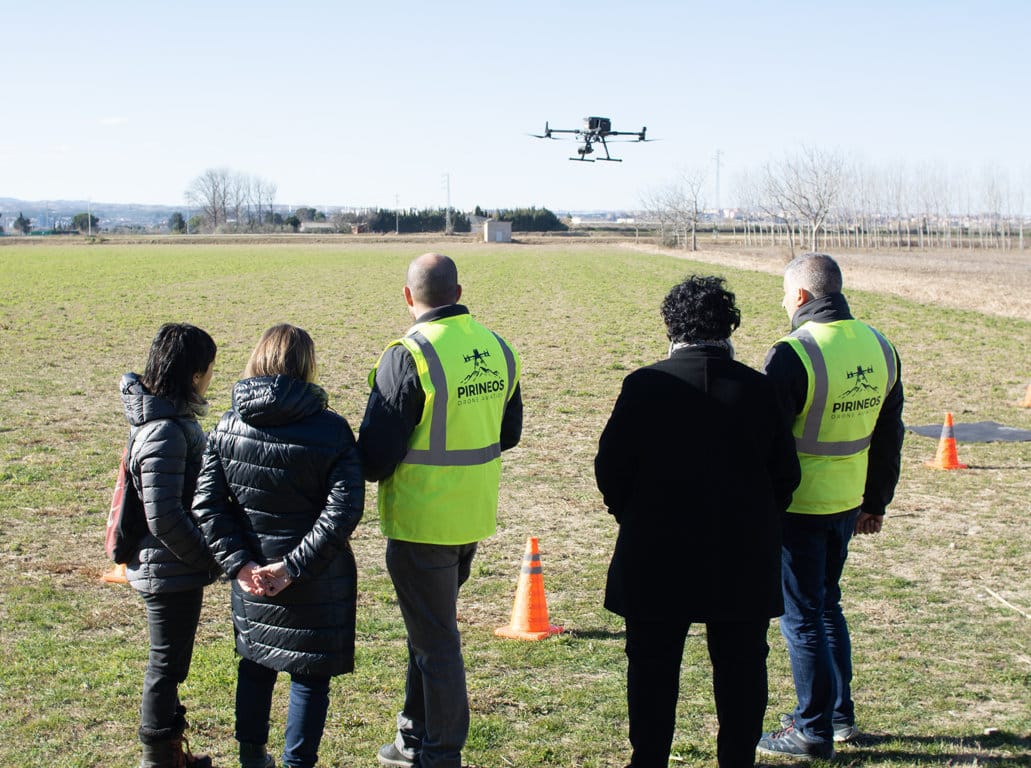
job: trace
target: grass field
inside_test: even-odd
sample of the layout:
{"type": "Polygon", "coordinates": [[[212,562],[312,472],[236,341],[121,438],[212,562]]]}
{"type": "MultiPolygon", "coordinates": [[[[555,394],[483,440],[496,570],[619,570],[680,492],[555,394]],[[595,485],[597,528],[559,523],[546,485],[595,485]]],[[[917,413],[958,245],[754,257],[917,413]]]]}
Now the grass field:
{"type": "MultiPolygon", "coordinates": [[[[304,326],[316,340],[322,381],[335,408],[357,428],[367,394],[366,375],[384,345],[409,324],[400,295],[405,267],[427,244],[107,245],[0,246],[0,646],[5,656],[0,677],[0,765],[62,766],[134,765],[139,691],[146,654],[144,607],[132,589],[101,585],[105,512],[126,428],[116,389],[121,372],[141,369],[152,333],[165,320],[194,322],[210,331],[220,345],[207,428],[229,404],[229,391],[262,329],[281,320],[304,326]]],[[[495,247],[453,242],[437,246],[454,256],[472,313],[509,339],[523,355],[526,420],[522,445],[505,455],[498,535],[483,543],[459,605],[473,713],[465,761],[476,766],[622,766],[627,760],[622,623],[601,607],[604,576],[616,529],[594,488],[592,462],[598,437],[626,372],[664,356],[666,346],[657,307],[668,287],[689,272],[724,274],[737,294],[744,320],[734,339],[740,360],[758,366],[769,344],[787,330],[776,270],[754,271],[604,245],[530,244],[495,247]],[[539,536],[551,620],[568,632],[539,644],[497,640],[491,632],[508,621],[525,539],[539,536]]],[[[859,724],[867,736],[840,750],[836,764],[860,766],[1031,766],[1031,443],[960,444],[960,458],[972,469],[949,473],[924,468],[935,441],[908,434],[901,483],[882,535],[855,540],[845,581],[846,611],[853,627],[859,724]]],[[[960,421],[992,420],[1029,430],[1031,410],[1016,407],[1031,377],[1031,316],[1000,316],[847,288],[854,311],[896,342],[903,360],[908,424],[940,423],[947,409],[960,421]]],[[[360,592],[356,674],[335,678],[320,765],[374,765],[377,746],[390,739],[404,684],[404,632],[387,575],[371,486],[364,519],[355,536],[360,592]]],[[[191,744],[234,766],[233,701],[235,670],[226,584],[208,589],[192,673],[181,694],[191,710],[191,744]]],[[[686,649],[674,760],[684,766],[715,765],[715,718],[701,626],[693,629],[686,649]]],[[[769,727],[794,702],[785,650],[774,621],[771,631],[769,727]]],[[[277,691],[271,747],[281,750],[286,678],[277,691]]]]}

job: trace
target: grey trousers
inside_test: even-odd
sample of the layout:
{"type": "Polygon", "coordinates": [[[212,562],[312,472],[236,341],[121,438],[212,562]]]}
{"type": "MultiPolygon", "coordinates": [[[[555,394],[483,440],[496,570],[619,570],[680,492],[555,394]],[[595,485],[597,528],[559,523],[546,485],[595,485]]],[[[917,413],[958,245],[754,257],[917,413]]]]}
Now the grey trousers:
{"type": "Polygon", "coordinates": [[[399,607],[407,629],[408,661],[404,706],[397,719],[396,747],[406,757],[418,761],[420,768],[461,768],[461,753],[469,730],[469,709],[460,635],[457,624],[457,598],[460,587],[468,579],[477,544],[439,545],[416,543],[387,539],[386,564],[397,594],[399,607]]]}

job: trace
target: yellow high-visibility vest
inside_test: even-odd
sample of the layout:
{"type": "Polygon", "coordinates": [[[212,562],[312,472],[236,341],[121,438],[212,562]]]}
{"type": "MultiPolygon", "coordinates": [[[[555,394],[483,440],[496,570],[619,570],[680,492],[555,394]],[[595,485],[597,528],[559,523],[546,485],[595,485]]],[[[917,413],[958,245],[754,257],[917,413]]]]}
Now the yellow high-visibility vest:
{"type": "Polygon", "coordinates": [[[809,375],[805,404],[792,426],[803,476],[788,511],[803,514],[832,514],[857,508],[861,505],[865,488],[870,440],[885,398],[896,382],[897,364],[894,348],[876,331],[858,320],[841,320],[828,323],[808,322],[780,341],[789,344],[799,357],[809,375]]]}
{"type": "MultiPolygon", "coordinates": [[[[392,474],[379,483],[378,496],[381,530],[386,537],[404,541],[439,544],[464,544],[481,540],[495,533],[501,463],[500,432],[503,415],[520,376],[520,359],[503,339],[465,314],[419,323],[387,347],[402,344],[412,356],[425,398],[423,414],[409,441],[408,453],[392,474]]],[[[370,385],[375,382],[375,367],[369,376],[370,385]]]]}

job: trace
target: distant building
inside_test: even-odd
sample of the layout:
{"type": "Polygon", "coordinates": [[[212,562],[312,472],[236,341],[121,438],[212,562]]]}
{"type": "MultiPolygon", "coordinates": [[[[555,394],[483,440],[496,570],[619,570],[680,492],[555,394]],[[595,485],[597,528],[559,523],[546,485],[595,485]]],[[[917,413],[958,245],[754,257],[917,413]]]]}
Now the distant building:
{"type": "Polygon", "coordinates": [[[337,229],[333,223],[328,221],[306,221],[301,223],[300,232],[319,234],[335,233],[337,229]]]}
{"type": "Polygon", "coordinates": [[[490,220],[483,222],[484,242],[505,243],[510,243],[512,240],[512,222],[490,220]]]}

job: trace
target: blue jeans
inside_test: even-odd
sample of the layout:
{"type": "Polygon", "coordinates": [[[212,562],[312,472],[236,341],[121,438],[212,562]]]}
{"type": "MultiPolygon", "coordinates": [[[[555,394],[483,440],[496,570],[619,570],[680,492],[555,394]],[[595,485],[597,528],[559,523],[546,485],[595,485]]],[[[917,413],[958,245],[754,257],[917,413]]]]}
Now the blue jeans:
{"type": "Polygon", "coordinates": [[[834,515],[812,515],[786,514],[783,531],[782,572],[785,612],[780,621],[780,627],[787,644],[798,703],[793,713],[795,728],[811,741],[828,742],[832,741],[832,724],[854,724],[854,707],[851,695],[852,666],[849,630],[840,605],[841,592],[839,582],[847,556],[848,546],[859,513],[857,509],[834,515]]]}
{"type": "MultiPolygon", "coordinates": [[[[305,676],[291,673],[291,682],[284,749],[281,760],[284,765],[299,768],[312,768],[316,765],[318,748],[322,737],[328,709],[330,676],[305,676]]],[[[267,744],[273,692],[278,672],[246,659],[239,661],[236,695],[236,738],[240,743],[267,744]]]]}
{"type": "Polygon", "coordinates": [[[406,757],[417,760],[420,768],[461,768],[461,753],[469,730],[469,712],[464,663],[457,621],[457,600],[460,587],[468,579],[477,544],[439,545],[416,543],[387,539],[386,564],[397,594],[399,607],[407,629],[408,661],[404,706],[397,718],[396,748],[406,757]]]}

